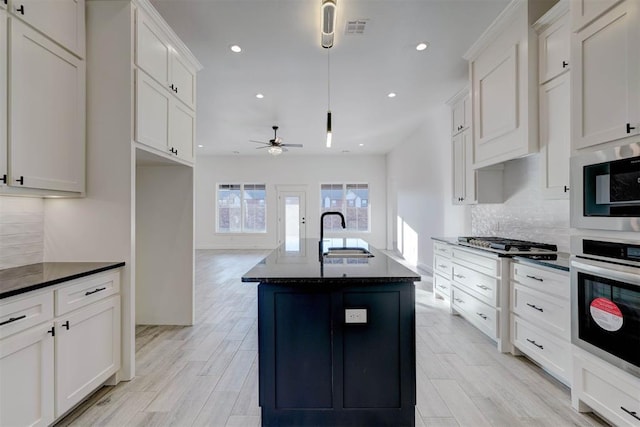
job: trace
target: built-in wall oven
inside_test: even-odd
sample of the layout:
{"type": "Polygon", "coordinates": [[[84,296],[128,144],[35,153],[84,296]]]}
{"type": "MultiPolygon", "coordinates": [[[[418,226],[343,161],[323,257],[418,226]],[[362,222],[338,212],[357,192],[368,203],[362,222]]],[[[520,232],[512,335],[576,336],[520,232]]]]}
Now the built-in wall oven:
{"type": "Polygon", "coordinates": [[[622,231],[640,231],[640,141],[602,150],[581,154],[571,158],[571,227],[581,229],[592,229],[622,231]]]}
{"type": "Polygon", "coordinates": [[[585,350],[640,378],[640,241],[631,241],[574,236],[572,242],[571,281],[572,291],[572,343],[585,350]]]}

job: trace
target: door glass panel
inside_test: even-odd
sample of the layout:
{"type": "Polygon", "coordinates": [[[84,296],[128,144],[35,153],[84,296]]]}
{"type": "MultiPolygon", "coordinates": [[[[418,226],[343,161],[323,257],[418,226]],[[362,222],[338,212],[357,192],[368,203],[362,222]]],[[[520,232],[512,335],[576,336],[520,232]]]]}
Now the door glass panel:
{"type": "Polygon", "coordinates": [[[300,238],[301,240],[300,225],[301,221],[300,214],[300,196],[286,196],[284,202],[285,200],[285,251],[300,251],[300,238]]]}

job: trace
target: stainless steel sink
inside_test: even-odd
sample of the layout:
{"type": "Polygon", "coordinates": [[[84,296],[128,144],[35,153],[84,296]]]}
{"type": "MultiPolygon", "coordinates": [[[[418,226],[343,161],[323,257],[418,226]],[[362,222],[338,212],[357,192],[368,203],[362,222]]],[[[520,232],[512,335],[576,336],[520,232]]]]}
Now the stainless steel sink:
{"type": "Polygon", "coordinates": [[[331,247],[325,252],[324,252],[323,256],[329,258],[370,258],[375,256],[365,248],[357,247],[331,247]]]}

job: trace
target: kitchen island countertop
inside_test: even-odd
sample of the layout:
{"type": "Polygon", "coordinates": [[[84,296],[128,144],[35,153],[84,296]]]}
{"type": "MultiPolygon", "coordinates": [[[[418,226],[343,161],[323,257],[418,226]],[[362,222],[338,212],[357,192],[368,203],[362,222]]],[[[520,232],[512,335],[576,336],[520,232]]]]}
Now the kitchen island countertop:
{"type": "Polygon", "coordinates": [[[315,239],[303,239],[291,245],[283,244],[241,277],[243,282],[253,282],[287,284],[295,284],[299,286],[331,283],[349,285],[363,285],[375,283],[404,282],[415,282],[421,280],[421,276],[393,259],[385,253],[374,248],[365,241],[357,238],[334,238],[324,239],[323,252],[330,247],[358,247],[365,248],[374,255],[369,258],[357,257],[325,258],[321,261],[319,255],[319,241],[315,239]]]}
{"type": "Polygon", "coordinates": [[[6,298],[57,284],[79,278],[116,268],[123,267],[125,262],[48,262],[32,264],[0,270],[0,299],[6,298]]]}

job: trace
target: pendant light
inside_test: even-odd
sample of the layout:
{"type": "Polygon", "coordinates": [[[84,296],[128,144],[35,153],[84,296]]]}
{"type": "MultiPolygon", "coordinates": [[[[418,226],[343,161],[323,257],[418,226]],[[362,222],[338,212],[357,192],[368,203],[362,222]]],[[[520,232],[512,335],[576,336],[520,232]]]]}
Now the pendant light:
{"type": "Polygon", "coordinates": [[[321,43],[322,47],[327,49],[327,79],[328,101],[327,115],[326,134],[326,147],[330,149],[332,142],[332,120],[330,104],[330,49],[333,45],[335,29],[336,13],[336,0],[322,0],[321,12],[322,19],[321,26],[321,43]]]}

